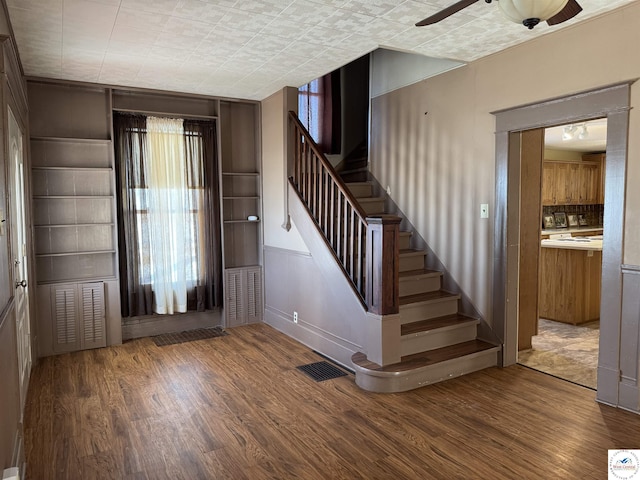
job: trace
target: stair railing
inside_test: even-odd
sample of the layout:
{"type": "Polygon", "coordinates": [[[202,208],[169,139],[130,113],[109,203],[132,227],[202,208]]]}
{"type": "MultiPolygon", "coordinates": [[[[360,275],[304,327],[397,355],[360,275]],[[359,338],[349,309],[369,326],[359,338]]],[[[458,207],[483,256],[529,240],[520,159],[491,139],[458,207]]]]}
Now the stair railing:
{"type": "Polygon", "coordinates": [[[399,313],[399,248],[398,237],[400,218],[393,215],[368,216],[298,118],[295,112],[289,112],[290,133],[293,139],[290,183],[294,188],[324,237],[327,244],[350,281],[353,288],[369,312],[381,315],[399,313]]]}

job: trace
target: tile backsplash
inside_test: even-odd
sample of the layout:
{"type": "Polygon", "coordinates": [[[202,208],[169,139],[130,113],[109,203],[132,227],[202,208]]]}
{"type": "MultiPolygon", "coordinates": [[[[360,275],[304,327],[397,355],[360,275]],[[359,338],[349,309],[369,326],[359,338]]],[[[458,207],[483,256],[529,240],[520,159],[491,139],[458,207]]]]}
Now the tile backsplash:
{"type": "Polygon", "coordinates": [[[551,214],[561,212],[568,214],[583,214],[587,220],[588,226],[603,226],[603,220],[604,204],[592,204],[590,205],[563,205],[543,206],[543,214],[551,214]]]}

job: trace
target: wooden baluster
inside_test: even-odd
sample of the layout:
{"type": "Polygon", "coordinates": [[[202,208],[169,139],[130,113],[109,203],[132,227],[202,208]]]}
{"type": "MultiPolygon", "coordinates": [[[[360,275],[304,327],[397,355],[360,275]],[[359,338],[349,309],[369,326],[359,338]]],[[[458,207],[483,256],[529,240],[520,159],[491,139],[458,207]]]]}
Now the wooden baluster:
{"type": "Polygon", "coordinates": [[[356,260],[357,251],[355,247],[356,237],[355,233],[356,223],[356,214],[355,210],[351,209],[350,224],[350,231],[349,235],[350,237],[349,241],[350,245],[349,247],[350,253],[350,260],[349,271],[351,278],[355,281],[355,273],[356,269],[355,267],[357,259],[356,260]]]}
{"type": "Polygon", "coordinates": [[[331,184],[331,202],[329,212],[330,210],[330,220],[329,224],[330,236],[330,244],[335,247],[335,224],[336,206],[337,196],[336,194],[337,190],[336,185],[333,181],[331,184]]]}
{"type": "Polygon", "coordinates": [[[343,261],[343,265],[348,272],[347,266],[348,260],[348,243],[349,221],[349,213],[351,206],[345,197],[344,210],[344,214],[343,219],[344,223],[343,228],[343,249],[344,247],[343,256],[344,260],[343,261]]]}
{"type": "Polygon", "coordinates": [[[363,246],[363,231],[364,225],[362,220],[358,216],[357,223],[358,221],[357,230],[357,247],[358,253],[357,257],[356,278],[356,286],[359,292],[363,293],[363,280],[362,276],[363,272],[363,262],[364,258],[362,246],[363,246]]]}

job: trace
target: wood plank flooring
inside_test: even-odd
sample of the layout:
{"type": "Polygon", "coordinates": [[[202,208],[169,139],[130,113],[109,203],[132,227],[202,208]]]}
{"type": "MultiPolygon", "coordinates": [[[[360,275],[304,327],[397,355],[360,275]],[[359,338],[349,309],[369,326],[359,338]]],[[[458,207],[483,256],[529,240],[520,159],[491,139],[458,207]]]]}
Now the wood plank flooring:
{"type": "Polygon", "coordinates": [[[493,368],[403,394],[375,394],[359,390],[352,375],[316,384],[294,367],[321,360],[314,352],[264,324],[230,329],[228,336],[157,348],[150,339],[133,340],[120,346],[43,358],[33,372],[25,416],[25,437],[28,479],[312,479],[607,479],[607,448],[640,448],[640,416],[595,403],[595,392],[522,367],[493,368]]]}

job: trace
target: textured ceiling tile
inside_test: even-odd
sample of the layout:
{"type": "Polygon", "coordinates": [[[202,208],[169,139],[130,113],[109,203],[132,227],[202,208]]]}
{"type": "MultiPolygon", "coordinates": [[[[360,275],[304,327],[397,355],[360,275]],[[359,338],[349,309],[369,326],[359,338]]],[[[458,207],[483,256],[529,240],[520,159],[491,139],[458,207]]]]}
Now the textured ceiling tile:
{"type": "Polygon", "coordinates": [[[140,30],[150,30],[158,32],[161,32],[169,21],[171,17],[169,15],[160,13],[152,13],[144,12],[129,8],[121,7],[118,13],[115,24],[116,27],[128,27],[140,30]]]}
{"type": "Polygon", "coordinates": [[[350,11],[368,15],[378,17],[384,15],[397,6],[399,2],[391,0],[370,0],[366,1],[358,0],[351,0],[346,3],[343,8],[350,11]]]}
{"type": "Polygon", "coordinates": [[[121,8],[131,9],[143,12],[170,14],[179,4],[181,0],[121,0],[121,8]]]}
{"type": "Polygon", "coordinates": [[[299,22],[286,18],[279,17],[268,24],[264,26],[260,32],[263,35],[275,36],[289,39],[291,40],[296,39],[308,32],[309,26],[299,22]]]}
{"type": "Polygon", "coordinates": [[[248,13],[244,11],[235,9],[228,9],[220,22],[222,25],[230,26],[234,29],[250,31],[257,33],[273,20],[273,17],[257,13],[248,13]]]}
{"type": "Polygon", "coordinates": [[[319,24],[319,25],[331,28],[335,30],[350,33],[358,30],[362,25],[365,25],[375,18],[371,16],[346,10],[338,10],[319,24]]]}
{"type": "Polygon", "coordinates": [[[240,1],[236,3],[235,7],[245,11],[272,16],[277,16],[292,3],[292,0],[263,0],[261,1],[240,1]]]}
{"type": "MultiPolygon", "coordinates": [[[[309,50],[308,54],[312,52],[317,52],[318,46],[326,47],[342,45],[351,34],[351,32],[339,31],[321,25],[317,25],[308,29],[298,40],[302,44],[306,46],[306,48],[300,48],[301,51],[309,50]]],[[[296,49],[298,45],[297,43],[293,48],[296,49]]]]}
{"type": "Polygon", "coordinates": [[[315,25],[320,23],[335,13],[335,8],[329,5],[324,5],[320,3],[315,3],[310,0],[297,0],[288,7],[280,14],[279,18],[286,21],[295,22],[307,25],[315,25]]]}
{"type": "Polygon", "coordinates": [[[233,5],[234,1],[227,2],[229,5],[221,5],[222,2],[213,3],[201,0],[181,0],[171,12],[173,16],[184,18],[196,19],[199,21],[207,23],[216,24],[220,21],[226,12],[228,7],[233,5]]]}
{"type": "Polygon", "coordinates": [[[414,28],[416,22],[450,5],[454,0],[107,0],[6,0],[25,73],[29,75],[92,81],[100,63],[98,81],[114,84],[260,99],[287,85],[298,86],[339,67],[381,46],[425,55],[470,61],[587,19],[621,5],[630,4],[633,0],[582,0],[583,12],[574,19],[552,28],[543,23],[531,31],[504,18],[495,2],[489,5],[481,0],[433,26],[414,28]]]}

